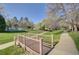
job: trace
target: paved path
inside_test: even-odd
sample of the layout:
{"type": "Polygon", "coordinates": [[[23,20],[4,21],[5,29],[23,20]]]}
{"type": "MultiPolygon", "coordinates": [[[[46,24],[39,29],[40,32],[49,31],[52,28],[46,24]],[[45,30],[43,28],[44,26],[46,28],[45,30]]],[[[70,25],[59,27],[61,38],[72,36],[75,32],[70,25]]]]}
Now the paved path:
{"type": "Polygon", "coordinates": [[[71,37],[70,37],[68,33],[63,33],[60,38],[60,41],[55,47],[49,54],[50,55],[78,55],[78,51],[77,50],[74,42],[71,37]]]}
{"type": "Polygon", "coordinates": [[[14,41],[11,42],[3,44],[0,45],[0,50],[7,48],[13,45],[14,45],[14,41]]]}

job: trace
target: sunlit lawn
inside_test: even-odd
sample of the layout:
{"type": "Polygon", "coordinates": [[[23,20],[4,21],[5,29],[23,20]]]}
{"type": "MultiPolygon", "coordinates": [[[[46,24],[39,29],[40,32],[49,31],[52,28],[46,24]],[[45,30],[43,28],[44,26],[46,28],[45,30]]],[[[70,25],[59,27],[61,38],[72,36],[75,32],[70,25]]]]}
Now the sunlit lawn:
{"type": "Polygon", "coordinates": [[[43,32],[44,31],[38,30],[31,30],[27,32],[30,33],[39,34],[43,32]]]}
{"type": "Polygon", "coordinates": [[[21,32],[19,33],[0,33],[0,44],[2,44],[10,42],[14,40],[13,38],[15,38],[13,37],[19,34],[25,33],[26,32],[21,32]]]}
{"type": "Polygon", "coordinates": [[[8,32],[0,33],[0,44],[2,44],[10,42],[14,40],[14,38],[13,40],[14,36],[18,35],[22,34],[20,35],[32,36],[36,34],[43,33],[40,31],[30,30],[32,31],[24,32],[8,32]]]}
{"type": "Polygon", "coordinates": [[[20,55],[24,54],[25,51],[20,47],[14,46],[12,46],[5,49],[1,50],[0,51],[0,55],[20,55]]]}
{"type": "Polygon", "coordinates": [[[0,44],[7,43],[13,41],[13,36],[14,38],[15,33],[0,33],[0,44]]]}
{"type": "MultiPolygon", "coordinates": [[[[14,38],[13,40],[14,36],[21,35],[19,34],[23,35],[26,34],[26,36],[29,35],[30,36],[41,33],[41,31],[29,31],[27,32],[8,32],[0,33],[0,44],[2,44],[10,42],[14,40],[14,38]],[[32,34],[30,34],[30,33],[31,33],[32,34]],[[29,34],[28,34],[28,33],[29,33],[29,34]]],[[[12,46],[7,48],[6,49],[0,50],[0,54],[3,55],[15,55],[24,54],[24,52],[22,48],[16,46],[12,46]]]]}

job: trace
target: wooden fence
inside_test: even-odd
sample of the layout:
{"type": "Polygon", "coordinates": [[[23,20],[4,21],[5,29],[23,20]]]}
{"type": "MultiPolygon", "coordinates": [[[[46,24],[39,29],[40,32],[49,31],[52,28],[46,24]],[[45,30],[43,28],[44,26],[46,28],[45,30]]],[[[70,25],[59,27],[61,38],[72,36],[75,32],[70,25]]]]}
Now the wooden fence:
{"type": "Polygon", "coordinates": [[[28,37],[23,35],[19,35],[15,37],[14,36],[15,44],[15,45],[19,45],[24,49],[29,51],[31,53],[29,54],[37,55],[41,54],[39,55],[44,55],[48,53],[53,47],[53,34],[51,37],[52,41],[51,39],[51,45],[50,43],[51,47],[47,46],[50,44],[43,42],[43,39],[38,36],[32,37],[28,37]],[[36,38],[35,39],[35,37],[36,37],[36,38]]]}

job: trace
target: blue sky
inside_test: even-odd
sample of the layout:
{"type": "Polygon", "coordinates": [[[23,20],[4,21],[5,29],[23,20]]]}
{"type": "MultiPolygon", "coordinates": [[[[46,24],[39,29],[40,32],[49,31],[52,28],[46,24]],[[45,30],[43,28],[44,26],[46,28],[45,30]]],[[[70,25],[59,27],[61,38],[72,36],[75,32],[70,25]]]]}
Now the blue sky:
{"type": "Polygon", "coordinates": [[[6,10],[10,16],[10,17],[14,17],[15,15],[19,20],[21,16],[22,17],[27,17],[35,23],[39,22],[40,21],[46,17],[46,12],[45,8],[46,10],[46,5],[44,4],[38,3],[40,4],[36,3],[29,3],[23,4],[25,3],[21,4],[4,4],[6,10]]]}

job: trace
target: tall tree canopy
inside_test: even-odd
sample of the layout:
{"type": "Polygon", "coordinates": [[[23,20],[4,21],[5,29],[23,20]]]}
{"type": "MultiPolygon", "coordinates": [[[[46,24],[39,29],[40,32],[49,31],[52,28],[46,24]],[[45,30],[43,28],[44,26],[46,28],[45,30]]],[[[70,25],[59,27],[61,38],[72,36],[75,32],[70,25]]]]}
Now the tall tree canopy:
{"type": "Polygon", "coordinates": [[[31,28],[35,27],[34,26],[33,22],[31,22],[26,16],[24,19],[22,16],[19,22],[19,27],[22,28],[26,29],[31,28]]]}

